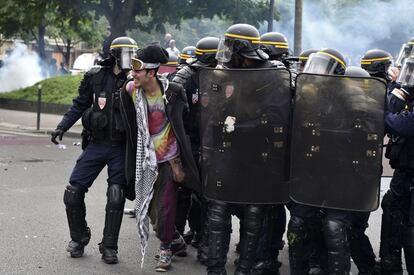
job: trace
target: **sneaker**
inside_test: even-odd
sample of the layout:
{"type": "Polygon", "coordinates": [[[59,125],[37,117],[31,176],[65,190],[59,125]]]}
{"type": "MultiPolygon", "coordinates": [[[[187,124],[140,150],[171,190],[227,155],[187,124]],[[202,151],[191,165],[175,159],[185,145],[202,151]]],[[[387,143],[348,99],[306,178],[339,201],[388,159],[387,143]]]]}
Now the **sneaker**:
{"type": "Polygon", "coordinates": [[[168,271],[171,267],[171,265],[172,251],[169,249],[165,250],[160,250],[159,257],[156,268],[154,269],[158,272],[164,272],[168,271]]]}

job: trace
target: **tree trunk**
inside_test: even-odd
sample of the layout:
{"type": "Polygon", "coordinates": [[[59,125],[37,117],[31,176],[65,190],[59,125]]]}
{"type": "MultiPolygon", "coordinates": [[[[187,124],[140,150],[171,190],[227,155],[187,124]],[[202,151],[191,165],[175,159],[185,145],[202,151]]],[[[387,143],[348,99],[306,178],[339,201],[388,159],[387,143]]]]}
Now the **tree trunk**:
{"type": "Polygon", "coordinates": [[[274,0],[270,0],[269,6],[269,10],[268,25],[268,30],[266,31],[271,32],[273,31],[274,10],[274,5],[275,1],[274,0]]]}
{"type": "Polygon", "coordinates": [[[64,55],[64,62],[68,67],[70,62],[70,57],[72,45],[72,43],[71,39],[68,39],[66,45],[66,47],[64,55]]]}
{"type": "Polygon", "coordinates": [[[295,15],[294,34],[294,53],[297,57],[299,55],[301,51],[302,41],[302,24],[303,4],[303,0],[295,0],[295,15]]]}
{"type": "Polygon", "coordinates": [[[42,61],[46,60],[45,43],[45,33],[46,29],[45,26],[41,25],[38,29],[38,53],[42,61]]]}

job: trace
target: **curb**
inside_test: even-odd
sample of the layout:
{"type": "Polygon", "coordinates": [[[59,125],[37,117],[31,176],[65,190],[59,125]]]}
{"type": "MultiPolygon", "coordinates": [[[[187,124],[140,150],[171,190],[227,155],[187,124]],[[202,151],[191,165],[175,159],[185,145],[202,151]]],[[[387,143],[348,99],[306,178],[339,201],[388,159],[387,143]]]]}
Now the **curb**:
{"type": "MultiPolygon", "coordinates": [[[[20,100],[13,99],[3,98],[0,97],[0,108],[5,109],[20,111],[37,112],[37,102],[34,101],[20,100]]],[[[71,106],[72,105],[68,105],[49,103],[41,102],[41,113],[53,114],[62,115],[66,113],[71,106]]]]}

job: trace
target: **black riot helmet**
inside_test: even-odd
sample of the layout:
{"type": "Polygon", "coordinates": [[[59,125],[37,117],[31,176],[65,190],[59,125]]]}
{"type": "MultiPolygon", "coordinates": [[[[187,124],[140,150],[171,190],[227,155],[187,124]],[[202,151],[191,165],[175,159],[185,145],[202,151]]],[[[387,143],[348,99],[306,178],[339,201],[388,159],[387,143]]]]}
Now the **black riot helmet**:
{"type": "Polygon", "coordinates": [[[268,59],[268,55],[260,49],[260,36],[258,30],[254,26],[247,24],[236,24],[229,27],[226,32],[224,39],[221,40],[216,58],[219,62],[225,63],[229,62],[234,54],[241,56],[241,57],[260,61],[268,59]]]}
{"type": "Polygon", "coordinates": [[[260,46],[263,51],[269,55],[269,59],[272,60],[277,60],[281,61],[288,56],[289,56],[289,48],[288,41],[286,37],[286,36],[281,33],[275,32],[270,32],[263,34],[260,38],[260,46]]]}
{"type": "Polygon", "coordinates": [[[387,78],[388,70],[392,63],[392,58],[391,54],[383,50],[377,49],[373,49],[367,51],[360,60],[361,68],[365,69],[371,76],[376,76],[384,78],[387,78]]]}
{"type": "Polygon", "coordinates": [[[414,37],[402,45],[401,49],[397,58],[395,64],[396,67],[401,68],[403,65],[405,60],[410,56],[413,51],[414,43],[414,37]]]}
{"type": "Polygon", "coordinates": [[[125,70],[129,70],[131,67],[131,60],[135,55],[138,49],[138,46],[136,42],[132,38],[128,37],[118,37],[113,40],[110,46],[110,55],[114,57],[116,59],[118,67],[121,69],[125,70]]]}
{"type": "Polygon", "coordinates": [[[326,48],[310,55],[303,72],[306,73],[323,74],[327,74],[344,75],[346,67],[346,62],[342,54],[335,50],[330,48],[326,48]]]}
{"type": "Polygon", "coordinates": [[[194,46],[188,46],[183,48],[179,57],[178,63],[181,64],[187,64],[186,62],[189,58],[193,58],[195,57],[195,53],[196,47],[194,46]]]}
{"type": "Polygon", "coordinates": [[[298,70],[299,73],[303,72],[305,66],[308,60],[310,55],[319,51],[315,49],[309,49],[301,52],[298,57],[298,61],[299,65],[298,70]]]}
{"type": "Polygon", "coordinates": [[[215,57],[217,53],[220,39],[216,37],[204,37],[197,42],[195,52],[195,58],[188,59],[186,62],[192,66],[199,67],[214,67],[217,65],[217,61],[215,57]]]}

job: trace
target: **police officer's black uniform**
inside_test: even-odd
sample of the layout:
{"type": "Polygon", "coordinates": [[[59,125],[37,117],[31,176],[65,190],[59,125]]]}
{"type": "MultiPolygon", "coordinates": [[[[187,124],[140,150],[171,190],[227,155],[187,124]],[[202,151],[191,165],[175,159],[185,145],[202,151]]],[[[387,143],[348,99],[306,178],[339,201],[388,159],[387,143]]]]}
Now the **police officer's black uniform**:
{"type": "Polygon", "coordinates": [[[119,105],[119,92],[126,79],[126,72],[122,69],[130,68],[130,64],[122,64],[121,58],[124,54],[124,61],[133,55],[137,48],[136,42],[127,37],[121,37],[114,40],[111,45],[111,57],[103,61],[99,67],[93,68],[85,74],[79,88],[79,95],[73,101],[73,105],[63,118],[52,135],[52,141],[57,144],[56,137],[62,138],[63,134],[81,117],[84,128],[83,135],[83,143],[82,147],[84,150],[78,159],[70,177],[69,183],[64,194],[64,200],[72,242],[69,243],[67,250],[73,258],[77,258],[83,256],[84,248],[88,243],[91,234],[85,219],[86,213],[84,198],[88,189],[104,167],[108,165],[108,185],[105,224],[102,242],[99,247],[104,261],[109,264],[117,263],[117,245],[119,232],[122,220],[126,189],[125,162],[126,143],[125,124],[122,120],[119,105]]]}
{"type": "Polygon", "coordinates": [[[388,109],[386,117],[386,122],[387,130],[390,135],[390,139],[385,156],[390,159],[390,166],[395,169],[390,185],[390,188],[384,196],[382,204],[383,208],[383,212],[381,232],[381,248],[380,252],[381,260],[381,272],[388,274],[402,274],[401,251],[403,247],[408,274],[414,273],[414,173],[414,125],[412,125],[412,115],[414,103],[414,84],[412,80],[407,80],[413,77],[414,60],[410,58],[405,61],[397,82],[401,84],[401,89],[395,89],[389,94],[388,109]]]}

